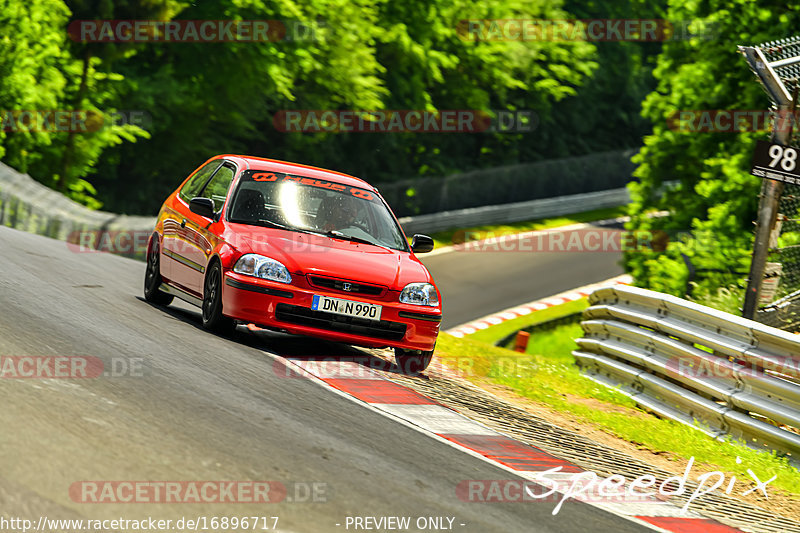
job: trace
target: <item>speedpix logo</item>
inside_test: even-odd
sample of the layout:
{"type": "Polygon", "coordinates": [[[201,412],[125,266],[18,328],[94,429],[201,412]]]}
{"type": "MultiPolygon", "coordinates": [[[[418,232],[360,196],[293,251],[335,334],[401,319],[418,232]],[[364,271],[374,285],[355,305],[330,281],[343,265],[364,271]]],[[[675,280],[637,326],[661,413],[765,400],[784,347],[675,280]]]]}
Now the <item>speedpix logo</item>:
{"type": "MultiPolygon", "coordinates": [[[[533,481],[499,480],[465,480],[457,485],[456,494],[462,501],[474,503],[535,502],[550,501],[557,502],[551,514],[557,515],[565,503],[571,499],[586,502],[613,503],[626,503],[647,501],[651,504],[667,504],[670,498],[687,494],[679,513],[684,515],[694,501],[719,489],[730,495],[738,486],[742,497],[758,491],[768,499],[767,486],[776,479],[777,474],[764,481],[750,468],[746,469],[751,481],[738,484],[736,475],[728,476],[720,470],[701,474],[697,477],[693,489],[689,484],[695,458],[691,456],[682,475],[677,475],[660,480],[651,474],[645,474],[630,480],[618,473],[602,479],[593,471],[574,473],[561,473],[562,466],[533,474],[533,481]]],[[[737,463],[742,464],[741,459],[737,457],[737,463]]]]}

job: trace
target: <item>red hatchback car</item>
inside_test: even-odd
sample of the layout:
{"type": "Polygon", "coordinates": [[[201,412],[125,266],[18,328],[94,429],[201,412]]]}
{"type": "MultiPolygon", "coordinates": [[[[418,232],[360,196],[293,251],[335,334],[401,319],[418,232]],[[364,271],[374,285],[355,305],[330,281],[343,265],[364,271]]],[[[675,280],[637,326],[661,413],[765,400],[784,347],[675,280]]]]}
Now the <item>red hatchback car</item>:
{"type": "Polygon", "coordinates": [[[396,363],[405,371],[420,372],[430,364],[442,317],[440,295],[429,272],[414,254],[432,251],[432,238],[414,234],[411,247],[393,213],[375,188],[352,176],[308,166],[246,156],[222,155],[210,159],[194,172],[162,205],[153,235],[149,238],[144,291],[147,302],[166,305],[176,297],[201,307],[203,327],[223,333],[242,323],[367,347],[394,347],[396,363]]]}

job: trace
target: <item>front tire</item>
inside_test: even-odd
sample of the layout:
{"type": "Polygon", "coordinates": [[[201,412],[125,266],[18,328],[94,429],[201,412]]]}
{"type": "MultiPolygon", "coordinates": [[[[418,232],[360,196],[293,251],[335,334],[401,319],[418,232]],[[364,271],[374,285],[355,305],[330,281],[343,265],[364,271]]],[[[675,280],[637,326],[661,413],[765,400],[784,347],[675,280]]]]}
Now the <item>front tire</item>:
{"type": "Polygon", "coordinates": [[[434,350],[428,351],[412,350],[408,350],[400,348],[395,348],[395,363],[401,370],[404,374],[415,374],[424,371],[429,365],[433,356],[434,350]]]}
{"type": "Polygon", "coordinates": [[[158,305],[169,305],[175,298],[171,295],[163,292],[159,289],[163,281],[160,272],[160,255],[158,238],[154,235],[148,256],[144,284],[144,296],[146,301],[158,305]]]}
{"type": "Polygon", "coordinates": [[[236,325],[234,320],[227,317],[222,314],[222,270],[219,262],[214,262],[208,269],[204,284],[204,295],[202,309],[202,324],[204,329],[221,334],[232,334],[235,330],[236,325]]]}

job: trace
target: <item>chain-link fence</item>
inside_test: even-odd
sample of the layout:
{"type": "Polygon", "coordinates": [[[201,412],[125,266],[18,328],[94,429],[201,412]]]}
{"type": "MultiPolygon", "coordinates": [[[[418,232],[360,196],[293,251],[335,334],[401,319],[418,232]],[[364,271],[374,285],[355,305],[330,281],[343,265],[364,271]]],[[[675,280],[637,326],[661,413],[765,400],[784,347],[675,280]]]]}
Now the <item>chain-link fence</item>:
{"type": "MultiPolygon", "coordinates": [[[[800,186],[785,182],[778,206],[778,213],[772,237],[769,244],[769,253],[765,279],[762,285],[762,307],[756,315],[756,320],[772,326],[794,331],[800,329],[800,186]],[[763,299],[770,301],[765,306],[763,299]]],[[[792,61],[800,56],[800,36],[766,43],[759,46],[765,57],[788,91],[793,97],[794,105],[797,106],[797,95],[800,88],[800,63],[792,61]]],[[[796,106],[787,122],[783,120],[781,126],[794,125],[789,145],[796,148],[800,147],[800,139],[796,117],[800,116],[800,111],[796,106]]]]}
{"type": "Polygon", "coordinates": [[[620,150],[580,156],[484,169],[443,177],[413,179],[376,185],[398,217],[415,216],[490,205],[498,205],[622,188],[631,181],[635,166],[630,159],[637,150],[620,150]]]}
{"type": "Polygon", "coordinates": [[[776,242],[771,243],[769,259],[762,291],[773,285],[774,292],[767,290],[766,295],[772,301],[760,309],[755,317],[757,321],[779,328],[795,331],[800,327],[800,186],[786,184],[780,200],[776,231],[779,236],[776,242]]]}

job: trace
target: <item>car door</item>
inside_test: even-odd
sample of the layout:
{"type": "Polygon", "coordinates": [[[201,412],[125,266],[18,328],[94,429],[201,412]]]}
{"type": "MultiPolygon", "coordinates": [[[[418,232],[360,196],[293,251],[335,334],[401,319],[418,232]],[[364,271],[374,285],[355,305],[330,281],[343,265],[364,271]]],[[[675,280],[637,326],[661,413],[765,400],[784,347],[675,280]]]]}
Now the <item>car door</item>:
{"type": "Polygon", "coordinates": [[[226,161],[213,174],[198,196],[214,200],[215,218],[207,218],[192,212],[187,207],[183,220],[185,220],[184,230],[186,245],[185,261],[181,265],[183,285],[188,289],[202,296],[205,273],[209,260],[218,240],[215,230],[236,170],[234,163],[226,161]]]}
{"type": "Polygon", "coordinates": [[[187,255],[192,255],[188,251],[191,247],[187,238],[186,223],[186,216],[189,212],[189,203],[191,198],[199,196],[206,184],[224,162],[220,160],[214,160],[199,168],[186,182],[180,190],[176,199],[166,211],[163,228],[163,244],[161,250],[161,265],[162,275],[173,283],[187,289],[186,283],[192,276],[187,270],[191,270],[186,264],[188,259],[187,255]]]}

